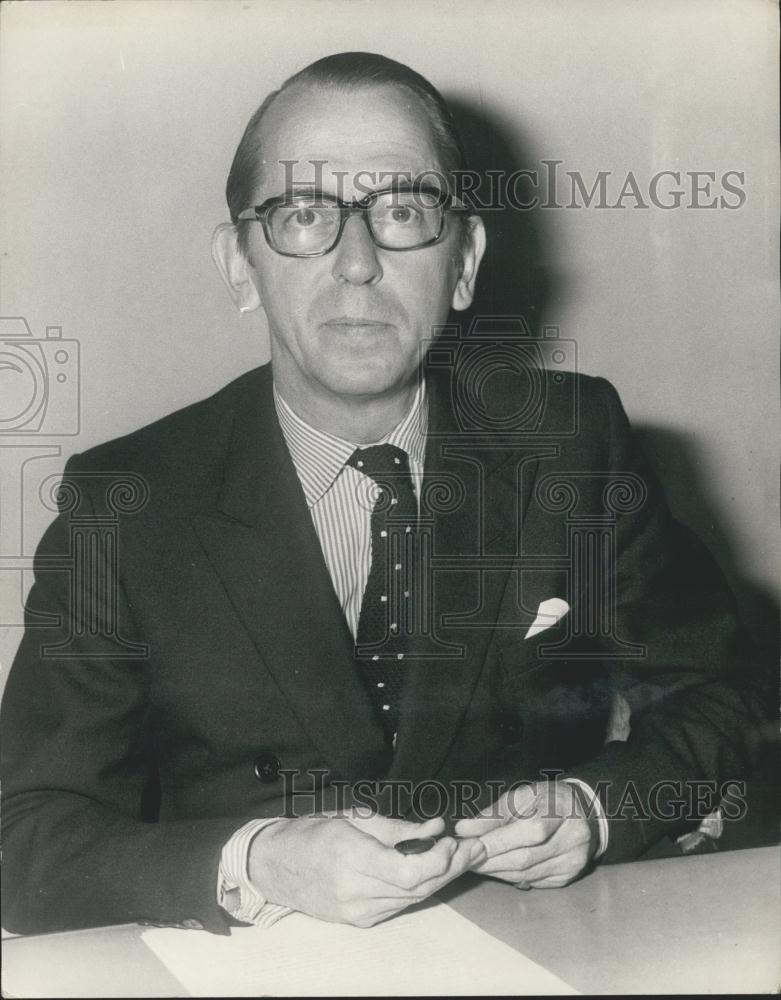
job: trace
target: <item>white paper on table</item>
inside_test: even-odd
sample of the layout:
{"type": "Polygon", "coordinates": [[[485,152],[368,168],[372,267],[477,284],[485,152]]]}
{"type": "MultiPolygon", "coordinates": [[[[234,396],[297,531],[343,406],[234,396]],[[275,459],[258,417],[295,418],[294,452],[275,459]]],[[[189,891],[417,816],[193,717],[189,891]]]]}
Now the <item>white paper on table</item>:
{"type": "Polygon", "coordinates": [[[370,929],[328,923],[300,914],[291,914],[269,928],[233,928],[228,938],[203,931],[163,928],[146,931],[141,938],[192,996],[375,996],[380,995],[421,996],[573,994],[577,992],[549,971],[493,937],[443,903],[435,903],[412,909],[370,929]]]}

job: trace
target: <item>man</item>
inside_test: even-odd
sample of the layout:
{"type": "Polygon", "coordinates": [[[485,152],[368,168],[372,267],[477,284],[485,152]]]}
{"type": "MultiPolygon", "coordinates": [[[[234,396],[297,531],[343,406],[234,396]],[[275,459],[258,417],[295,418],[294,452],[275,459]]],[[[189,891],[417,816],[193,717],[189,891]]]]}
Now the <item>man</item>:
{"type": "Polygon", "coordinates": [[[264,310],[271,336],[271,365],[245,375],[209,399],[70,461],[63,484],[66,508],[42,540],[28,626],[4,699],[6,924],[25,933],[140,919],[225,933],[235,919],[269,924],[292,909],[365,927],[391,916],[471,869],[525,888],[565,886],[593,862],[634,858],[662,835],[696,825],[748,766],[755,750],[753,664],[720,577],[699,544],[671,521],[656,484],[633,445],[617,395],[605,381],[523,368],[534,343],[435,337],[450,312],[470,306],[485,242],[483,223],[438,182],[463,166],[458,136],[440,95],[412,70],[379,56],[349,52],[313,63],[265,101],[246,129],[232,166],[227,192],[232,221],[214,234],[214,259],[239,310],[264,310]],[[97,557],[100,526],[119,508],[110,484],[129,477],[143,498],[97,557]],[[616,740],[616,705],[633,714],[616,740]],[[695,805],[685,797],[694,780],[707,788],[695,805]]]}

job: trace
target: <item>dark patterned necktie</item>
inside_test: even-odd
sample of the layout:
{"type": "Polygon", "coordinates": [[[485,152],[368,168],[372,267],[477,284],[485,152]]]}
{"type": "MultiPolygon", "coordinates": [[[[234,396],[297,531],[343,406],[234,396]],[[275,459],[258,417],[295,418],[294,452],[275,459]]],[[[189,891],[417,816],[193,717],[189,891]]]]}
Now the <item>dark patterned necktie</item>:
{"type": "Polygon", "coordinates": [[[406,452],[392,445],[386,444],[356,450],[347,463],[372,480],[375,485],[371,492],[374,499],[371,518],[371,567],[362,601],[356,639],[356,653],[369,694],[389,736],[394,737],[398,726],[398,715],[405,670],[404,661],[413,624],[413,598],[415,531],[417,522],[417,505],[406,452]]]}

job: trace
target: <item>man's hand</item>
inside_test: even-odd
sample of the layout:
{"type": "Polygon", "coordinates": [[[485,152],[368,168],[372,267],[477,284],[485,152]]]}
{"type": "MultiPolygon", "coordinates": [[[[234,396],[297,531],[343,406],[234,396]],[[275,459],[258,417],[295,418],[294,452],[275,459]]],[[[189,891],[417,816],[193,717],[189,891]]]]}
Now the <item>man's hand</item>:
{"type": "Polygon", "coordinates": [[[473,865],[475,871],[515,884],[520,888],[548,888],[566,886],[582,873],[596,852],[599,840],[596,822],[589,814],[579,789],[571,783],[553,781],[524,785],[503,794],[496,803],[474,818],[461,820],[456,824],[455,831],[458,837],[479,837],[487,851],[486,859],[473,865]]]}
{"type": "Polygon", "coordinates": [[[486,850],[480,841],[472,837],[460,841],[446,836],[425,854],[403,855],[392,846],[403,839],[440,836],[444,829],[444,822],[440,817],[420,824],[373,815],[368,817],[287,819],[276,823],[264,830],[253,840],[249,854],[249,877],[268,900],[329,921],[369,927],[424,899],[485,858],[486,850]]]}

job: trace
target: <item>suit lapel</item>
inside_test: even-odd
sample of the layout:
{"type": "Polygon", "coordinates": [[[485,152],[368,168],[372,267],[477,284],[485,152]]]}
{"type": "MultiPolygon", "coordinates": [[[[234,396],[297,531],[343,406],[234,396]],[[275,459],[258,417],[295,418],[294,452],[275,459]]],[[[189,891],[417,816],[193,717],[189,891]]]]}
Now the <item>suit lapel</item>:
{"type": "Polygon", "coordinates": [[[469,704],[484,662],[509,572],[506,559],[486,570],[486,554],[517,555],[520,529],[534,479],[537,461],[533,458],[524,465],[522,493],[517,478],[518,444],[510,446],[493,434],[466,437],[457,424],[449,379],[432,372],[426,374],[430,409],[422,510],[426,508],[426,498],[440,498],[461,484],[464,495],[447,510],[434,511],[433,554],[433,622],[441,640],[461,647],[458,652],[432,657],[411,656],[401,708],[398,747],[389,775],[412,780],[434,777],[443,761],[469,704]]]}
{"type": "Polygon", "coordinates": [[[236,611],[297,718],[332,769],[332,775],[346,780],[376,776],[386,771],[389,760],[381,726],[375,716],[353,660],[353,642],[333,588],[305,499],[276,418],[271,389],[270,369],[266,368],[236,407],[230,448],[227,456],[224,482],[216,507],[195,516],[194,528],[236,611]]]}

